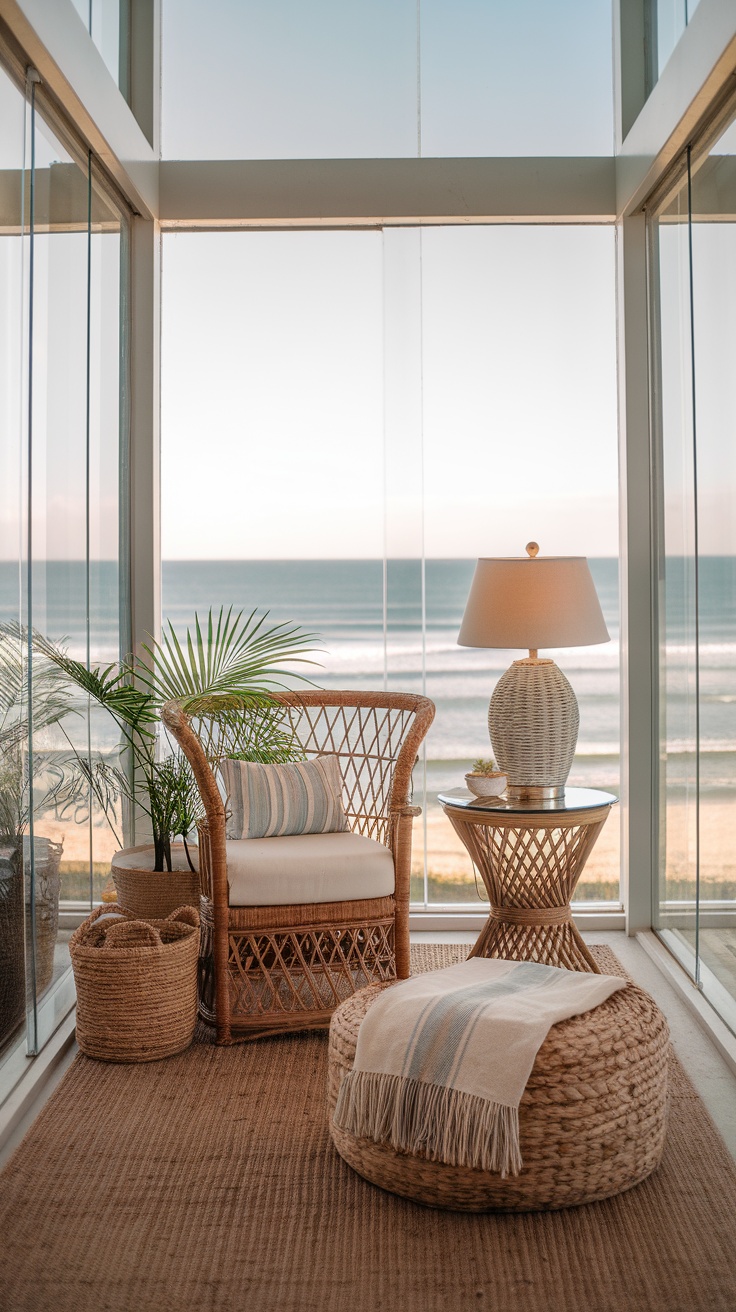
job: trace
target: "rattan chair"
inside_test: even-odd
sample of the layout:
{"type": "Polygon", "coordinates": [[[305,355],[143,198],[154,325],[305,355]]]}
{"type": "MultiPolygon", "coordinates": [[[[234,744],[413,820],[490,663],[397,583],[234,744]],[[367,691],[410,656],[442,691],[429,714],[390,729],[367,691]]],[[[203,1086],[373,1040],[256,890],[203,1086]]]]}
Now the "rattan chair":
{"type": "Polygon", "coordinates": [[[341,767],[345,813],[351,830],[383,844],[393,856],[394,892],[389,896],[296,905],[229,906],[225,804],[197,733],[179,704],[171,701],[163,710],[163,720],[192,765],[207,816],[200,826],[200,867],[202,940],[200,963],[200,1016],[215,1027],[218,1044],[299,1030],[327,1028],[334,1008],[364,985],[409,976],[409,910],[412,822],[421,810],[411,804],[411,776],[420,746],[434,718],[434,704],[427,698],[411,694],[311,690],[277,695],[306,759],[325,753],[337,754],[341,767]]]}

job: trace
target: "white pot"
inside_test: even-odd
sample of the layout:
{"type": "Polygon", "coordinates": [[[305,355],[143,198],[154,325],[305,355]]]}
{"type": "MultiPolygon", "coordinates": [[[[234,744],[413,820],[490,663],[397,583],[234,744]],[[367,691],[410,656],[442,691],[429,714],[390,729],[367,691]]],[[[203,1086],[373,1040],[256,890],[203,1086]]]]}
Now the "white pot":
{"type": "Polygon", "coordinates": [[[498,796],[505,792],[508,780],[506,775],[500,772],[489,775],[483,775],[470,772],[465,775],[466,784],[468,788],[475,796],[482,797],[498,796]]]}

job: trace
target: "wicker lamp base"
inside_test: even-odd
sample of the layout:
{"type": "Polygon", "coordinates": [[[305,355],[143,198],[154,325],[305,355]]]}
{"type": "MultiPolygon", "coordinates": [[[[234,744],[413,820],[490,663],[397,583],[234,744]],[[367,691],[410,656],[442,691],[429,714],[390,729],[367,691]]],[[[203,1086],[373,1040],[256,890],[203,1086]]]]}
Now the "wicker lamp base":
{"type": "Polygon", "coordinates": [[[489,705],[488,726],[494,754],[499,769],[509,777],[508,795],[512,797],[555,796],[562,792],[572,764],[577,740],[579,721],[578,705],[571,685],[554,661],[531,656],[514,662],[498,682],[489,705]]]}

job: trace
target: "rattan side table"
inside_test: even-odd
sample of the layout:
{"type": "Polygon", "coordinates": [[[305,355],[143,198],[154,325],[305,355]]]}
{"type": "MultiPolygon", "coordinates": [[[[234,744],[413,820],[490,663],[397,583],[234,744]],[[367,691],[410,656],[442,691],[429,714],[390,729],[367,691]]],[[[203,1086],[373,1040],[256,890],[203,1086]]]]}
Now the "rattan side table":
{"type": "Polygon", "coordinates": [[[572,920],[570,901],[586,861],[617,797],[596,789],[567,788],[562,798],[528,801],[498,797],[478,799],[462,788],[442,793],[437,797],[446,815],[465,846],[487,889],[491,905],[490,916],[469,955],[533,961],[598,974],[599,969],[572,920]]]}

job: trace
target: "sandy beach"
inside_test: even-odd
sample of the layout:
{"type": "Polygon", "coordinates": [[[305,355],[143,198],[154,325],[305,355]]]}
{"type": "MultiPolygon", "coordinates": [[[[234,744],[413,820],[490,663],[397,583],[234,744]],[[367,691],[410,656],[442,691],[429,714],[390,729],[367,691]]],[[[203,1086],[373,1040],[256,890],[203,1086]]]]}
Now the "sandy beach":
{"type": "MultiPolygon", "coordinates": [[[[457,900],[457,894],[443,897],[440,891],[443,884],[450,887],[460,882],[468,886],[468,890],[475,894],[475,876],[470,858],[461,841],[442,811],[437,806],[429,808],[426,818],[426,849],[428,873],[437,892],[435,900],[450,901],[457,900]]],[[[580,890],[583,897],[618,901],[620,858],[619,821],[618,813],[614,812],[604,827],[583,874],[580,890]],[[596,887],[585,890],[585,883],[596,887]]],[[[412,873],[416,879],[423,871],[425,823],[423,817],[415,822],[413,849],[412,873]]]]}
{"type": "MultiPolygon", "coordinates": [[[[735,898],[736,894],[736,800],[703,798],[700,810],[700,861],[701,899],[735,898]]],[[[614,808],[602,831],[583,871],[576,893],[576,901],[618,900],[621,862],[621,808],[614,808]]],[[[689,899],[694,896],[695,862],[695,810],[678,801],[667,808],[667,849],[668,879],[664,895],[674,900],[689,899]]],[[[440,808],[430,806],[426,819],[427,868],[435,886],[456,884],[460,880],[474,890],[475,880],[469,856],[440,808]]],[[[415,822],[412,866],[415,879],[423,872],[425,822],[423,817],[415,822]]]]}
{"type": "MultiPolygon", "coordinates": [[[[425,841],[431,900],[457,901],[460,887],[462,901],[475,898],[475,878],[469,855],[436,802],[415,822],[413,840],[413,897],[422,898],[420,884],[423,880],[425,841]]],[[[710,897],[736,896],[736,851],[733,838],[736,827],[736,802],[712,799],[701,802],[700,828],[702,893],[710,897]]],[[[618,900],[620,860],[620,809],[615,807],[603,829],[585,867],[578,888],[577,900],[618,900]]],[[[695,834],[694,811],[681,803],[668,807],[668,897],[679,898],[693,896],[695,834]]],[[[89,834],[85,825],[43,819],[37,823],[37,833],[63,843],[62,869],[70,878],[86,866],[89,859],[89,834]]],[[[118,845],[104,820],[93,824],[93,859],[97,873],[102,875],[118,845]]]]}

